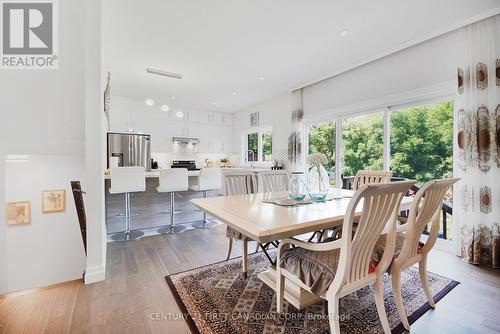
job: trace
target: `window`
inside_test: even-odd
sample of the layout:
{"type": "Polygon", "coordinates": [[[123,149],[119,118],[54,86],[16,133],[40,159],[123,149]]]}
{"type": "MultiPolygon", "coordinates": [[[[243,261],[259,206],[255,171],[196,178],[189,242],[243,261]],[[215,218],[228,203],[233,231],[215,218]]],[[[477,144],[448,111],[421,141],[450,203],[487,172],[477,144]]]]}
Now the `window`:
{"type": "Polygon", "coordinates": [[[342,124],[343,158],[343,169],[342,173],[347,176],[355,175],[358,170],[379,170],[383,169],[383,139],[384,135],[383,118],[383,111],[366,115],[359,116],[343,119],[342,124]]]}
{"type": "Polygon", "coordinates": [[[417,180],[417,184],[420,185],[431,179],[438,178],[451,177],[453,165],[452,159],[453,153],[452,137],[453,133],[453,101],[420,106],[397,110],[391,113],[390,145],[391,149],[391,168],[394,176],[408,178],[417,180]]]}
{"type": "Polygon", "coordinates": [[[330,172],[334,170],[335,162],[335,122],[324,122],[308,126],[308,154],[315,153],[322,153],[326,155],[328,162],[324,167],[330,172]]]}
{"type": "Polygon", "coordinates": [[[269,162],[273,160],[273,129],[270,127],[252,130],[244,135],[244,142],[245,152],[243,156],[246,162],[269,162]]]}

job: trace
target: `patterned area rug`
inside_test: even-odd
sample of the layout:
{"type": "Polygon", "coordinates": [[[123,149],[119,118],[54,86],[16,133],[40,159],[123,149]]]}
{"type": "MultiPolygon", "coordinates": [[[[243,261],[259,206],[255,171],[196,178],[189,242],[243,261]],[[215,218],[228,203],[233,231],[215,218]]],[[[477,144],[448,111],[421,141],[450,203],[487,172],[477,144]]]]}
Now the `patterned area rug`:
{"type": "MultiPolygon", "coordinates": [[[[193,333],[215,333],[219,334],[234,333],[324,333],[330,331],[327,315],[327,302],[324,301],[300,311],[287,303],[284,314],[276,314],[275,292],[256,277],[258,273],[271,266],[263,253],[249,255],[249,276],[245,279],[241,271],[241,258],[229,260],[165,277],[182,312],[188,314],[187,321],[193,333]]],[[[340,300],[341,332],[346,333],[383,333],[379,320],[371,287],[367,287],[340,300]]],[[[410,323],[413,322],[430,309],[420,283],[418,269],[412,267],[404,271],[402,279],[402,293],[410,323]]],[[[390,277],[386,275],[384,284],[385,306],[393,333],[402,333],[403,329],[393,299],[390,277]]],[[[436,302],[456,286],[459,282],[429,272],[429,283],[436,302]]]]}

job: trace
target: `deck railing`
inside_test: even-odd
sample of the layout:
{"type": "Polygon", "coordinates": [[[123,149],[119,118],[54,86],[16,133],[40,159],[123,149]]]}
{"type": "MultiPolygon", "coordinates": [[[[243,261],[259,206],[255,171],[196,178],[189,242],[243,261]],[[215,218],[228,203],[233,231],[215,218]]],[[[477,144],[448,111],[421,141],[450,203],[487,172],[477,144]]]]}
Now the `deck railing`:
{"type": "MultiPolygon", "coordinates": [[[[448,228],[447,224],[448,224],[447,214],[448,215],[452,216],[453,212],[452,203],[444,200],[442,207],[441,228],[441,233],[438,234],[438,237],[444,239],[448,239],[448,234],[447,232],[448,228]]],[[[352,184],[354,180],[354,176],[342,176],[342,189],[352,189],[352,184]]],[[[405,219],[408,215],[408,210],[400,212],[400,220],[405,222],[405,219]]],[[[414,185],[410,190],[408,194],[409,195],[415,194],[420,188],[414,185]]],[[[391,180],[392,182],[397,181],[407,180],[406,178],[396,177],[392,177],[391,180]]],[[[423,234],[428,234],[428,229],[427,226],[424,230],[423,234]]]]}

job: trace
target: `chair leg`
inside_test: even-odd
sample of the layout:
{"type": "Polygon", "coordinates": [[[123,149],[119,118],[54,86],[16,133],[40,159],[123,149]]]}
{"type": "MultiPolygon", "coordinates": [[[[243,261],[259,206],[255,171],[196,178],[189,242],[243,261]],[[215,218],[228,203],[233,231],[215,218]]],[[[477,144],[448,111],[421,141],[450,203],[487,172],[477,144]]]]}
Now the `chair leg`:
{"type": "Polygon", "coordinates": [[[256,242],[256,245],[254,253],[257,253],[259,250],[259,244],[260,243],[256,242]]]}
{"type": "Polygon", "coordinates": [[[407,317],[402,297],[401,290],[401,271],[393,268],[391,272],[393,293],[395,302],[398,312],[400,318],[404,328],[409,331],[410,327],[407,317]]]}
{"type": "Polygon", "coordinates": [[[340,324],[339,303],[339,298],[335,296],[327,299],[328,303],[328,312],[330,328],[330,334],[340,334],[340,324]]]}
{"type": "Polygon", "coordinates": [[[427,298],[430,306],[435,309],[435,304],[433,298],[432,293],[429,286],[427,276],[427,267],[426,263],[427,257],[425,256],[424,255],[419,263],[419,271],[421,282],[422,285],[427,298]]]}
{"type": "Polygon", "coordinates": [[[228,239],[229,239],[228,245],[227,254],[226,260],[229,260],[231,255],[233,242],[233,238],[229,237],[228,239]]]}
{"type": "Polygon", "coordinates": [[[247,240],[243,240],[243,247],[242,258],[242,262],[243,272],[246,279],[247,274],[248,258],[247,260],[248,254],[248,242],[247,240]]]}
{"type": "Polygon", "coordinates": [[[278,314],[283,312],[284,295],[285,283],[285,276],[281,275],[281,271],[278,267],[276,270],[276,297],[277,295],[276,304],[278,314]]]}
{"type": "Polygon", "coordinates": [[[391,332],[384,304],[383,277],[379,277],[375,282],[374,291],[375,300],[378,313],[383,329],[385,334],[390,334],[391,332]]]}

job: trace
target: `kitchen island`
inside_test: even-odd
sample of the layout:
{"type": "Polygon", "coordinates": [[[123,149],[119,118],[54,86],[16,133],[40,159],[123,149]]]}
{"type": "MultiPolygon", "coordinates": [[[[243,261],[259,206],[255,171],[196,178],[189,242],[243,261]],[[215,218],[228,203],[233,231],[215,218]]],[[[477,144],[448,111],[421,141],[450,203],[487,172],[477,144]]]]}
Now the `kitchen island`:
{"type": "MultiPolygon", "coordinates": [[[[146,192],[131,193],[131,207],[132,211],[131,224],[131,229],[144,229],[164,226],[170,224],[170,216],[164,211],[169,209],[170,197],[169,193],[158,193],[156,190],[159,184],[159,170],[153,170],[146,173],[146,192]]],[[[110,194],[109,190],[111,183],[111,175],[105,174],[105,209],[107,230],[108,234],[112,234],[124,231],[125,223],[123,213],[125,209],[124,194],[110,194]]],[[[187,223],[201,220],[204,214],[191,203],[191,199],[204,197],[201,192],[187,191],[185,192],[179,192],[175,198],[175,209],[181,211],[174,216],[177,224],[187,223]]],[[[216,196],[224,194],[224,180],[225,174],[230,173],[250,172],[257,173],[271,170],[263,168],[231,167],[227,168],[221,168],[222,174],[222,178],[221,182],[222,186],[220,190],[209,193],[209,196],[216,196]]],[[[199,170],[188,171],[189,183],[190,186],[198,183],[199,170]]]]}

